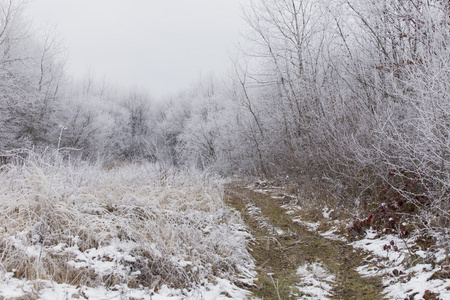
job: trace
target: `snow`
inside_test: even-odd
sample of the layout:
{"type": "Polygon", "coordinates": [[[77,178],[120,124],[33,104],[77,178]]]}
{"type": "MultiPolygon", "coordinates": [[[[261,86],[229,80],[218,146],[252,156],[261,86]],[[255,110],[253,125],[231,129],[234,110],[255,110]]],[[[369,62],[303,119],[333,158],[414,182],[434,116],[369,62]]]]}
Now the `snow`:
{"type": "Polygon", "coordinates": [[[329,207],[325,206],[322,211],[323,218],[326,219],[330,219],[330,214],[335,211],[333,209],[329,209],[327,208],[329,207]]]}
{"type": "Polygon", "coordinates": [[[130,251],[138,246],[136,243],[117,241],[113,244],[103,247],[89,249],[83,252],[73,248],[69,248],[66,252],[75,254],[77,256],[72,260],[68,261],[67,264],[78,269],[83,268],[89,268],[93,270],[98,274],[102,276],[106,276],[112,274],[124,278],[127,276],[128,268],[121,262],[136,262],[136,258],[132,256],[127,252],[123,251],[130,251]]]}
{"type": "Polygon", "coordinates": [[[346,238],[337,234],[336,235],[337,229],[338,228],[334,227],[329,230],[325,232],[319,232],[319,234],[323,237],[333,240],[342,241],[342,242],[346,242],[347,240],[346,238]]]}
{"type": "Polygon", "coordinates": [[[292,221],[300,224],[306,227],[311,231],[317,231],[317,230],[321,224],[321,222],[320,221],[314,222],[307,222],[302,220],[300,216],[293,218],[292,221]]]}
{"type": "Polygon", "coordinates": [[[3,296],[7,298],[17,298],[22,296],[25,295],[27,289],[26,282],[16,279],[12,278],[14,274],[10,272],[9,273],[5,273],[0,276],[0,296],[3,296]]]}
{"type": "Polygon", "coordinates": [[[333,284],[335,283],[335,276],[323,267],[322,264],[316,263],[302,265],[297,269],[297,273],[301,278],[301,285],[295,287],[304,295],[299,299],[327,299],[332,296],[331,292],[333,288],[333,284]]]}
{"type": "MultiPolygon", "coordinates": [[[[200,186],[193,184],[141,185],[146,179],[130,175],[130,170],[99,174],[90,169],[78,173],[61,170],[52,180],[42,172],[26,172],[18,171],[10,176],[20,179],[14,188],[5,188],[0,203],[4,212],[1,220],[7,228],[0,236],[6,250],[5,255],[11,255],[13,266],[0,268],[0,298],[67,299],[204,299],[245,299],[251,294],[235,284],[253,285],[257,275],[254,262],[247,250],[246,243],[252,239],[239,216],[225,207],[216,189],[210,186],[200,186]],[[31,270],[45,267],[42,261],[58,264],[58,269],[79,271],[81,275],[91,280],[88,287],[84,282],[71,282],[59,283],[53,280],[53,273],[45,271],[33,280],[26,280],[19,269],[21,262],[27,262],[31,270]],[[149,262],[185,274],[187,283],[169,286],[171,279],[161,282],[158,273],[149,277],[153,281],[147,287],[128,284],[143,275],[138,265],[149,262]],[[213,265],[219,262],[234,266],[221,274],[214,273],[213,265]],[[46,243],[40,242],[44,231],[54,226],[54,238],[46,243]],[[39,218],[29,218],[24,212],[33,211],[39,218]],[[52,214],[37,208],[44,204],[49,207],[52,214]],[[79,177],[91,172],[92,181],[79,177]],[[84,185],[71,187],[69,183],[79,181],[84,185]],[[105,278],[111,278],[111,286],[105,286],[105,278]],[[89,236],[95,243],[90,242],[82,233],[89,236]],[[140,256],[144,250],[147,257],[140,256]]],[[[369,229],[364,237],[349,244],[370,254],[356,270],[363,276],[380,276],[388,299],[421,299],[425,293],[437,293],[441,299],[450,299],[450,280],[446,274],[448,266],[435,264],[444,262],[445,254],[443,250],[433,252],[418,250],[413,238],[403,239],[395,235],[381,234],[369,229]],[[444,276],[435,276],[443,270],[444,276]]],[[[296,271],[300,282],[295,286],[301,299],[326,299],[331,296],[336,279],[320,262],[300,266],[296,271]]],[[[324,232],[318,232],[321,222],[307,222],[297,215],[301,207],[291,203],[283,206],[296,222],[326,238],[348,242],[344,236],[337,234],[339,221],[330,221],[331,208],[326,207],[321,211],[325,222],[334,226],[324,232]]],[[[275,241],[277,236],[287,234],[284,230],[271,224],[256,205],[248,202],[246,209],[262,228],[266,229],[275,241]]],[[[268,188],[259,192],[269,193],[268,188]]]]}
{"type": "Polygon", "coordinates": [[[294,204],[285,204],[280,207],[286,210],[286,212],[285,213],[289,215],[293,215],[301,211],[302,209],[302,207],[298,205],[294,204]]]}
{"type": "Polygon", "coordinates": [[[157,166],[149,164],[134,165],[108,170],[95,166],[58,166],[31,164],[13,168],[0,174],[0,181],[11,183],[6,186],[0,184],[0,221],[6,229],[0,235],[3,259],[0,265],[0,298],[63,299],[223,299],[230,297],[243,300],[250,293],[238,287],[235,283],[253,284],[256,276],[254,262],[246,247],[251,238],[238,213],[231,211],[223,202],[220,179],[206,178],[200,174],[177,172],[163,183],[160,179],[157,166]]]}
{"type": "MultiPolygon", "coordinates": [[[[365,250],[372,254],[372,257],[367,259],[368,264],[358,267],[357,270],[361,275],[369,277],[374,276],[382,276],[382,280],[387,298],[392,299],[405,299],[406,295],[412,299],[422,299],[425,292],[429,291],[440,295],[440,299],[450,299],[450,279],[432,279],[433,274],[441,270],[442,266],[434,266],[430,263],[416,263],[419,261],[426,261],[427,255],[426,251],[420,251],[410,252],[414,243],[413,239],[405,240],[393,235],[388,235],[380,236],[373,230],[369,230],[364,238],[358,241],[351,243],[353,247],[365,250]]],[[[435,255],[437,261],[442,260],[442,250],[435,255]]]]}
{"type": "Polygon", "coordinates": [[[121,299],[127,299],[131,298],[138,299],[153,300],[157,299],[161,300],[204,299],[238,299],[244,299],[251,295],[249,292],[238,287],[226,279],[216,278],[215,282],[205,282],[204,285],[189,290],[185,289],[173,289],[164,285],[157,291],[144,288],[131,289],[124,285],[117,285],[111,288],[106,288],[102,286],[96,287],[78,286],[74,286],[67,284],[60,284],[47,280],[27,281],[14,278],[12,273],[5,273],[0,275],[1,279],[0,286],[0,296],[8,299],[28,296],[33,295],[42,300],[69,299],[94,299],[98,300],[121,299]]]}
{"type": "Polygon", "coordinates": [[[265,228],[272,234],[282,235],[286,235],[288,233],[282,229],[269,223],[265,217],[263,215],[260,208],[250,203],[247,203],[246,206],[248,212],[250,216],[258,221],[259,225],[261,228],[265,228]]]}
{"type": "Polygon", "coordinates": [[[376,231],[372,230],[368,230],[364,239],[351,243],[352,247],[363,249],[368,251],[381,258],[384,258],[388,261],[389,265],[398,266],[403,262],[407,253],[406,249],[407,249],[406,245],[407,241],[401,239],[393,235],[386,235],[378,237],[376,231]],[[394,245],[398,251],[391,249],[394,245]],[[389,245],[389,249],[387,250],[383,249],[389,245]]]}
{"type": "Polygon", "coordinates": [[[387,285],[385,291],[387,292],[387,296],[392,299],[403,299],[404,295],[408,294],[411,295],[416,294],[413,299],[422,299],[422,297],[427,290],[439,294],[440,299],[450,299],[450,290],[446,289],[450,287],[450,279],[442,280],[430,280],[431,276],[440,268],[434,268],[434,270],[430,264],[420,264],[408,270],[409,273],[415,275],[410,279],[405,282],[392,280],[384,280],[383,283],[387,285]]]}
{"type": "MultiPolygon", "coordinates": [[[[317,229],[320,227],[321,223],[320,221],[314,222],[309,222],[302,220],[301,216],[297,216],[292,219],[292,221],[300,224],[301,225],[306,227],[309,231],[313,232],[317,232],[323,237],[333,240],[344,241],[344,242],[348,240],[344,237],[340,236],[336,233],[338,230],[337,226],[341,223],[336,220],[334,221],[336,226],[334,226],[327,231],[322,232],[317,229]]],[[[281,206],[282,208],[286,210],[286,214],[290,215],[294,215],[302,210],[301,206],[294,204],[286,204],[281,206]]],[[[330,215],[334,210],[325,207],[322,211],[323,217],[328,220],[330,219],[330,215]]]]}
{"type": "MultiPolygon", "coordinates": [[[[355,248],[360,249],[368,253],[364,265],[359,266],[357,270],[363,277],[381,276],[384,292],[387,299],[423,299],[426,293],[439,295],[439,299],[450,299],[450,279],[446,278],[450,271],[450,266],[442,265],[446,257],[444,249],[434,251],[428,250],[419,250],[413,237],[408,239],[390,234],[380,234],[374,230],[368,230],[363,238],[349,244],[355,248]],[[434,276],[444,269],[445,273],[442,280],[439,276],[434,276]]],[[[318,263],[301,266],[297,271],[298,275],[302,276],[301,283],[297,288],[301,292],[300,299],[326,299],[331,296],[332,287],[335,279],[318,263]]],[[[316,232],[323,237],[348,243],[347,237],[337,233],[339,227],[352,221],[331,221],[331,213],[334,211],[326,206],[322,209],[322,217],[326,223],[333,226],[324,232],[318,230],[323,221],[309,222],[302,219],[301,215],[302,207],[293,202],[282,205],[287,215],[291,215],[293,221],[305,227],[312,232],[316,232]]],[[[269,189],[266,183],[257,183],[258,187],[264,185],[265,190],[248,187],[259,193],[268,194],[273,194],[276,188],[269,189]]],[[[256,214],[258,208],[250,208],[256,214]]],[[[275,199],[282,199],[278,196],[271,196],[275,199]]]]}

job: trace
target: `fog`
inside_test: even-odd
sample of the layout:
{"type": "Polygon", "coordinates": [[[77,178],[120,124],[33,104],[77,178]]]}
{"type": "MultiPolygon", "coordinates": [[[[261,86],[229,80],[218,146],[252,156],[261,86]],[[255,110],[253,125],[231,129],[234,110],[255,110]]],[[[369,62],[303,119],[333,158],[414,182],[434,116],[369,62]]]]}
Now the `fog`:
{"type": "Polygon", "coordinates": [[[120,1],[116,0],[80,0],[76,1],[60,0],[34,0],[29,3],[27,14],[36,26],[56,29],[67,53],[69,71],[77,77],[84,75],[88,72],[124,88],[133,87],[146,88],[153,96],[161,96],[185,88],[200,77],[211,73],[220,74],[226,71],[229,65],[229,58],[240,38],[240,28],[242,24],[240,0],[193,0],[189,1],[175,0],[171,1],[141,0],[120,1]]]}

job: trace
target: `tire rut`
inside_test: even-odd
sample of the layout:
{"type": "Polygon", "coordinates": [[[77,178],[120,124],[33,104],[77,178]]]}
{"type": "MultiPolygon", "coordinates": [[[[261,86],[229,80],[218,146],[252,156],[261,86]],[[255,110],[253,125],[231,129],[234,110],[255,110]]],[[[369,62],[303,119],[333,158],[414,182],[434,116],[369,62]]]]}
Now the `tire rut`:
{"type": "Polygon", "coordinates": [[[264,299],[289,299],[308,298],[308,294],[294,287],[302,285],[302,277],[297,274],[297,270],[301,265],[320,263],[335,277],[327,299],[383,299],[382,292],[383,287],[379,278],[365,278],[360,276],[356,268],[363,264],[366,255],[343,242],[325,238],[302,225],[293,221],[291,216],[287,215],[282,205],[290,201],[271,197],[271,195],[255,191],[242,184],[231,183],[225,187],[225,199],[229,205],[239,211],[255,239],[249,246],[250,252],[255,259],[258,276],[255,287],[250,289],[256,297],[264,299]]]}

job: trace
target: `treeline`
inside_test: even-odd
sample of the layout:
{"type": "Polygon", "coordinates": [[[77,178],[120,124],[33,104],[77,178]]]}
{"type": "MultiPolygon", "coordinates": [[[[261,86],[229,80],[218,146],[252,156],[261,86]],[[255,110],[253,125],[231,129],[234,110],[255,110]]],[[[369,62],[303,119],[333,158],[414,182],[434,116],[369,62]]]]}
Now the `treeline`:
{"type": "Polygon", "coordinates": [[[0,0],[0,153],[6,158],[9,151],[20,149],[33,149],[50,152],[57,149],[60,154],[92,161],[101,161],[107,164],[126,161],[147,160],[176,166],[193,165],[203,169],[224,164],[220,169],[228,173],[237,166],[238,162],[231,166],[229,159],[236,156],[237,150],[246,155],[243,149],[232,149],[235,142],[234,127],[238,112],[234,112],[235,87],[220,83],[211,76],[192,86],[189,90],[180,92],[162,100],[153,99],[146,90],[125,90],[115,87],[88,74],[82,79],[73,79],[66,73],[64,52],[56,33],[50,30],[36,31],[29,25],[29,21],[23,15],[26,3],[19,0],[0,0]]]}
{"type": "Polygon", "coordinates": [[[328,1],[306,0],[253,0],[243,12],[248,24],[247,44],[232,62],[233,70],[225,79],[206,78],[189,89],[157,102],[142,91],[119,91],[88,77],[81,82],[74,82],[66,77],[59,49],[50,35],[41,36],[31,33],[20,16],[21,4],[17,1],[1,0],[0,35],[0,152],[21,148],[61,148],[84,159],[111,162],[130,160],[147,160],[178,166],[193,166],[223,174],[252,175],[306,180],[326,186],[344,201],[361,204],[374,199],[389,203],[393,214],[420,210],[422,225],[444,237],[448,236],[450,203],[449,199],[450,115],[450,7],[446,1],[432,0],[334,0],[328,1]]]}

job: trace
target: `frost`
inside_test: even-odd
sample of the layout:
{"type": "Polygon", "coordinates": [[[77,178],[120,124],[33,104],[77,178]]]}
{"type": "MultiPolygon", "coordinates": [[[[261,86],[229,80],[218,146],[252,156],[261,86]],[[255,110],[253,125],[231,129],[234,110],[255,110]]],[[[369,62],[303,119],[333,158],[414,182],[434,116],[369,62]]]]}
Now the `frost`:
{"type": "Polygon", "coordinates": [[[58,299],[83,297],[120,299],[128,295],[140,299],[149,299],[164,290],[164,284],[171,292],[163,297],[180,299],[191,294],[216,296],[221,294],[242,295],[246,293],[231,282],[245,282],[249,284],[254,280],[254,261],[246,249],[250,237],[238,214],[229,210],[223,202],[220,180],[212,177],[208,178],[192,171],[188,174],[178,171],[162,182],[157,166],[151,164],[131,165],[109,170],[87,165],[62,165],[55,167],[30,163],[0,172],[0,181],[11,183],[0,187],[0,221],[9,229],[1,234],[2,257],[0,282],[5,288],[0,288],[0,297],[19,297],[38,294],[41,299],[58,299]]]}
{"type": "Polygon", "coordinates": [[[302,299],[327,299],[332,296],[331,292],[333,288],[333,284],[335,283],[335,276],[325,269],[321,264],[317,263],[311,264],[306,264],[302,266],[297,269],[297,273],[301,278],[301,285],[297,286],[297,287],[302,293],[307,295],[306,297],[302,297],[302,299]]]}

